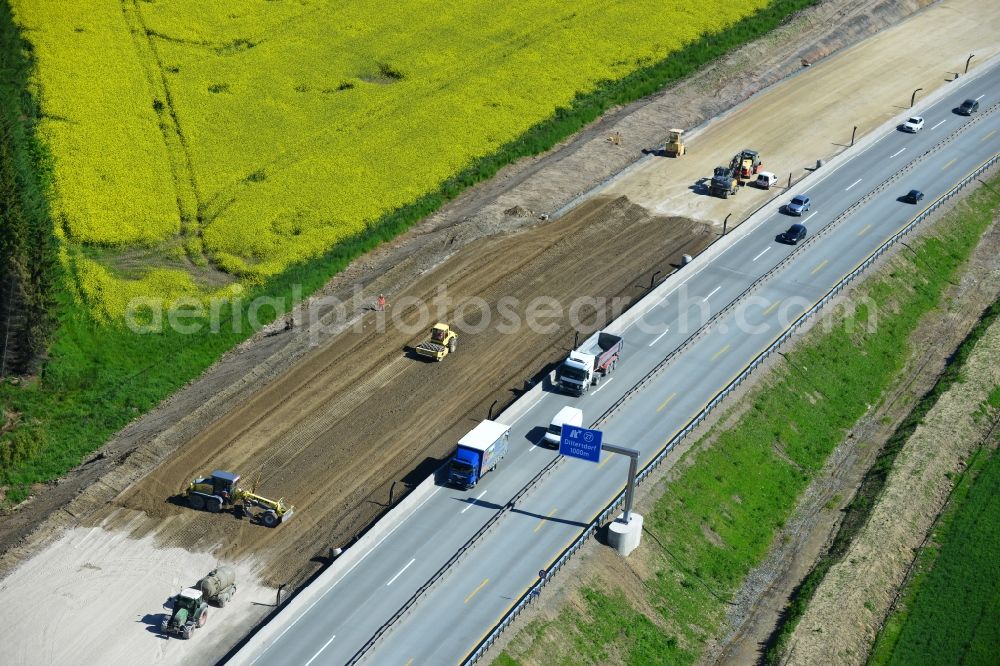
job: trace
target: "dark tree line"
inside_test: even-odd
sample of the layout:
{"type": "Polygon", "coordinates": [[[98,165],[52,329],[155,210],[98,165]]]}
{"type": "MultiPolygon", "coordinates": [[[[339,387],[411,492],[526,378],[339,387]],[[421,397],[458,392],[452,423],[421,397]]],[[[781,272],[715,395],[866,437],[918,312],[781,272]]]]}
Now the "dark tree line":
{"type": "Polygon", "coordinates": [[[36,371],[55,326],[55,296],[59,267],[57,244],[45,196],[50,171],[46,152],[33,131],[37,110],[27,90],[31,61],[28,45],[20,39],[5,1],[0,0],[0,375],[24,374],[36,371]]]}

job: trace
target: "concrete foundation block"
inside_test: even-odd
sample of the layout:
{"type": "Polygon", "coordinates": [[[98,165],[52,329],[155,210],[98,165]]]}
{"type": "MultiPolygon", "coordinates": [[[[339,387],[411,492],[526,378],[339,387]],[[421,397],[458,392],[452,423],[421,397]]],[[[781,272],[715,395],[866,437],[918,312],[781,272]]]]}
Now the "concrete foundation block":
{"type": "Polygon", "coordinates": [[[623,522],[623,514],[619,514],[615,521],[608,526],[608,542],[621,556],[626,557],[640,544],[643,522],[643,516],[632,511],[628,524],[623,522]]]}

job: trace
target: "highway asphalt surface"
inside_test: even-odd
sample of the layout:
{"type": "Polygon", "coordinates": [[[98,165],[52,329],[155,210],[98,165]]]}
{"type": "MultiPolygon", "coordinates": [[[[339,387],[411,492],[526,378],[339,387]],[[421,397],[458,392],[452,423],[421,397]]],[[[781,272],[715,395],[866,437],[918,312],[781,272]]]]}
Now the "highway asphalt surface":
{"type": "MultiPolygon", "coordinates": [[[[793,222],[802,222],[813,235],[893,173],[971,120],[952,112],[966,97],[978,98],[984,111],[1000,90],[1000,67],[964,84],[959,82],[943,100],[919,112],[926,118],[924,130],[912,135],[893,129],[835,170],[818,172],[805,186],[787,194],[808,193],[813,208],[799,219],[778,212],[682,284],[624,332],[625,348],[615,373],[580,399],[548,391],[512,425],[510,452],[497,469],[468,492],[439,486],[406,521],[393,530],[305,613],[288,625],[254,664],[344,664],[478,530],[558,454],[537,445],[551,417],[564,405],[579,406],[590,424],[709,318],[733,301],[749,284],[778,264],[794,249],[774,241],[793,222]]],[[[640,467],[653,458],[679,430],[799,316],[930,202],[1000,149],[1000,111],[982,117],[812,244],[768,280],[742,305],[727,313],[603,425],[605,441],[641,450],[640,467]],[[914,187],[927,196],[916,206],[896,200],[914,187]]],[[[546,477],[422,598],[417,607],[375,645],[365,663],[390,664],[455,664],[463,659],[560,553],[624,486],[628,459],[605,453],[599,465],[568,458],[546,477]]]]}

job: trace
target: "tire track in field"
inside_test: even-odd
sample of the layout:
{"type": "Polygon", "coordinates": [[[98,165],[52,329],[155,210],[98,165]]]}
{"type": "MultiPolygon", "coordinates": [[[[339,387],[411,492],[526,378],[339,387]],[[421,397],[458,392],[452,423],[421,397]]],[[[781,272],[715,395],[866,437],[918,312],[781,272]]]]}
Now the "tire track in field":
{"type": "MultiPolygon", "coordinates": [[[[368,127],[387,118],[391,118],[405,112],[410,100],[400,100],[397,105],[381,105],[371,110],[360,123],[355,121],[345,124],[321,124],[320,128],[312,132],[301,132],[292,137],[287,137],[279,152],[258,164],[255,170],[274,175],[316,158],[315,146],[326,137],[348,132],[363,135],[368,127]]],[[[480,48],[478,60],[504,60],[524,50],[528,45],[541,42],[552,32],[552,22],[539,24],[531,30],[518,31],[510,35],[505,35],[502,41],[491,42],[480,48]]],[[[238,200],[240,190],[248,184],[242,180],[234,182],[211,195],[204,205],[202,224],[207,225],[219,217],[238,200]]],[[[272,27],[249,40],[256,45],[292,30],[298,25],[322,9],[318,7],[302,13],[272,27]]],[[[467,61],[462,59],[438,70],[436,76],[443,80],[461,80],[467,67],[467,61]]],[[[363,75],[357,71],[351,78],[356,79],[363,75]]],[[[350,48],[350,41],[344,48],[350,48]]]]}
{"type": "MultiPolygon", "coordinates": [[[[185,237],[200,237],[203,210],[201,195],[187,140],[182,130],[162,60],[156,45],[154,35],[143,18],[138,0],[121,0],[122,11],[137,53],[137,59],[142,65],[151,89],[155,96],[154,101],[162,103],[162,108],[157,110],[158,122],[169,157],[181,227],[181,235],[185,237]]],[[[208,261],[207,257],[202,253],[191,260],[208,261]]],[[[185,244],[185,251],[190,255],[189,244],[185,244]]]]}

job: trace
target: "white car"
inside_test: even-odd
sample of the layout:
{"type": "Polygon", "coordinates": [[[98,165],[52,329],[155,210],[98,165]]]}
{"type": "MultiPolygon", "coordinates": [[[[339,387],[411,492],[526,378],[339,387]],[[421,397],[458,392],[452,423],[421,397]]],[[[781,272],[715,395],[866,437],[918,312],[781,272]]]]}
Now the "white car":
{"type": "Polygon", "coordinates": [[[919,116],[909,117],[901,126],[901,129],[906,132],[915,133],[922,129],[924,125],[924,119],[919,116]]]}

